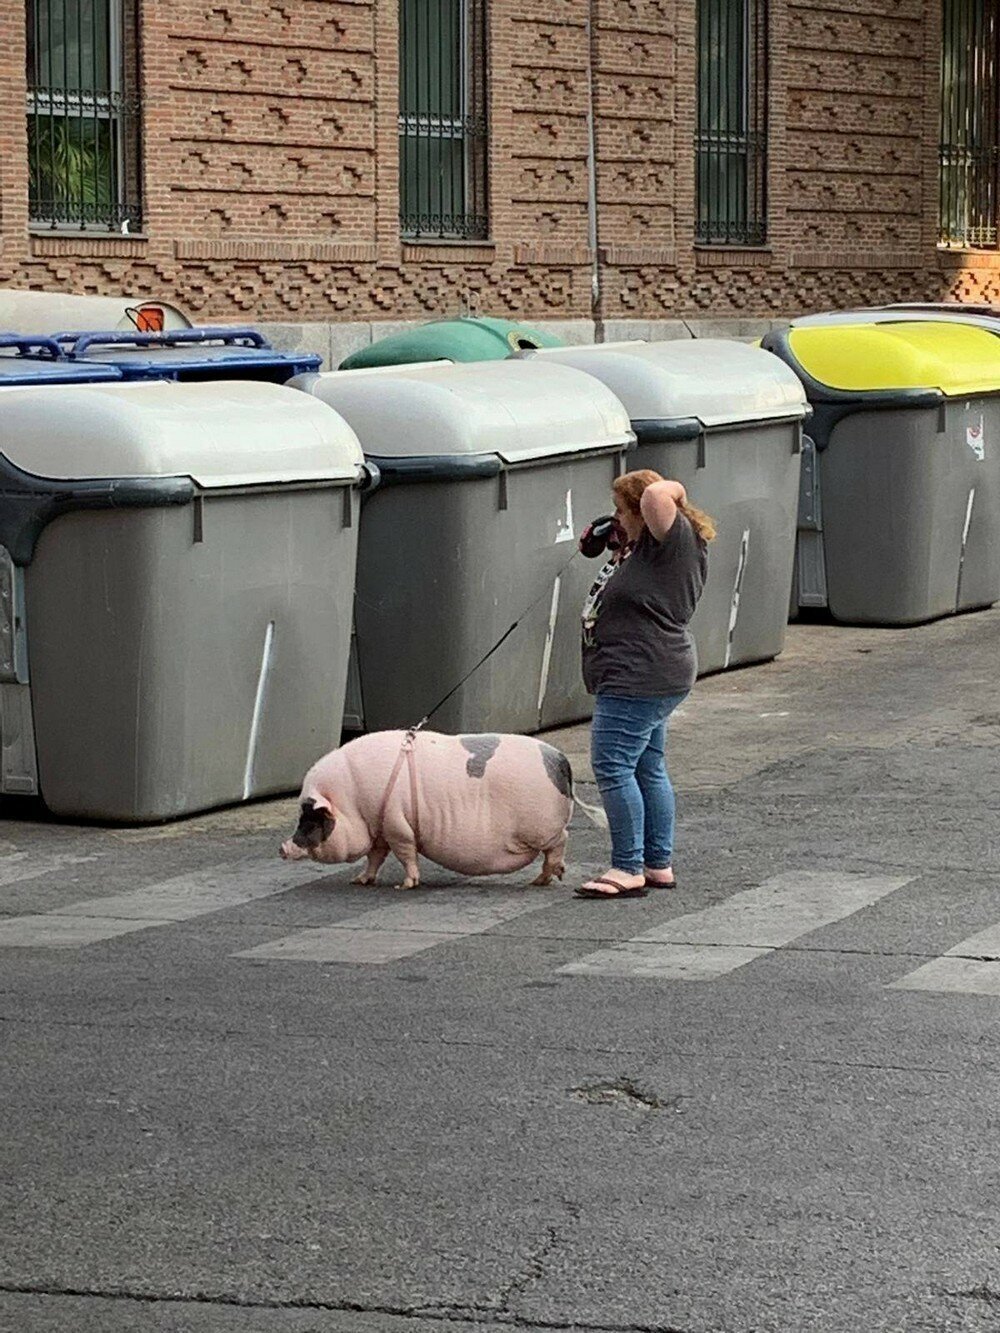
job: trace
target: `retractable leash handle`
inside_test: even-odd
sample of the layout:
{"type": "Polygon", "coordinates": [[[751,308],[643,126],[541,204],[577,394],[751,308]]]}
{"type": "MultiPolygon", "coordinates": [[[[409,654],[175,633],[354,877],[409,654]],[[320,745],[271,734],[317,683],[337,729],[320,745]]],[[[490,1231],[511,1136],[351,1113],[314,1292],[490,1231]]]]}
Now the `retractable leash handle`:
{"type": "Polygon", "coordinates": [[[613,551],[620,550],[625,543],[625,536],[614,514],[596,517],[584,530],[579,539],[579,551],[587,558],[595,558],[601,555],[607,550],[613,551]]]}

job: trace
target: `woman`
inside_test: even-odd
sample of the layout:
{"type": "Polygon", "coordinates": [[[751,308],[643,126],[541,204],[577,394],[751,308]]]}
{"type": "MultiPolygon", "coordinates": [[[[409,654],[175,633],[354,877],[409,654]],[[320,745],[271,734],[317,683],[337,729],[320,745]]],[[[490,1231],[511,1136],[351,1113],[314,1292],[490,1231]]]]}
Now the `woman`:
{"type": "Polygon", "coordinates": [[[689,693],[696,677],[696,655],[688,625],[702,591],[707,571],[707,545],[716,535],[711,519],[688,502],[684,486],[649,469],[628,473],[614,481],[614,524],[597,519],[580,538],[581,551],[592,555],[608,529],[613,553],[592,588],[583,611],[583,674],[588,691],[596,696],[591,745],[592,766],[608,818],[612,845],[612,868],[577,889],[577,896],[607,900],[645,895],[649,887],[672,888],[676,882],[672,868],[675,801],[664,758],[667,718],[689,693]]]}

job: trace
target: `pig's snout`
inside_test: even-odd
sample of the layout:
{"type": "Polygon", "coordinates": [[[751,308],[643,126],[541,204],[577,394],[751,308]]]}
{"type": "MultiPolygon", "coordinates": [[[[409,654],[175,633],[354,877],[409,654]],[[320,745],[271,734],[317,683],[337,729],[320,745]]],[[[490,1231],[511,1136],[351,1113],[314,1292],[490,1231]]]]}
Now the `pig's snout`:
{"type": "Polygon", "coordinates": [[[291,860],[308,859],[308,852],[292,840],[294,839],[290,839],[281,844],[280,853],[283,860],[291,860]]]}

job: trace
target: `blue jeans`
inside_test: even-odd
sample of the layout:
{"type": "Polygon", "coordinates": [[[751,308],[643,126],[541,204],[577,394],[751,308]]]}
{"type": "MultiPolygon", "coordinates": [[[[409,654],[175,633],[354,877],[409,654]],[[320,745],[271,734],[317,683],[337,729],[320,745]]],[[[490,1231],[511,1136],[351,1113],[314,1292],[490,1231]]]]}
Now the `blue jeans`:
{"type": "Polygon", "coordinates": [[[662,870],[671,865],[675,816],[675,799],[664,756],[668,715],[687,697],[687,693],[655,698],[631,698],[597,695],[591,733],[592,767],[610,825],[613,867],[635,876],[645,867],[662,870]]]}

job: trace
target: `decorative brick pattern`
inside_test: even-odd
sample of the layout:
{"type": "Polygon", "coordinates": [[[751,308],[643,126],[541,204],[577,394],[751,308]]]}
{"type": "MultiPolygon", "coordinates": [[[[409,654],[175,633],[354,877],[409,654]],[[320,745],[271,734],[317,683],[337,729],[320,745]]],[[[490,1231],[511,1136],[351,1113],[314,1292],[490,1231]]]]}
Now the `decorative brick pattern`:
{"type": "Polygon", "coordinates": [[[771,0],[768,239],[760,250],[694,249],[695,0],[490,0],[490,243],[471,246],[401,244],[398,232],[397,0],[142,0],[146,230],[140,237],[31,234],[28,227],[23,0],[0,0],[0,282],[85,292],[151,292],[177,301],[199,319],[316,323],[420,319],[467,309],[554,320],[647,321],[780,318],[804,309],[896,299],[1000,299],[1000,256],[936,252],[936,163],[939,0],[771,0]],[[599,303],[593,307],[587,72],[593,87],[599,303]]]}

